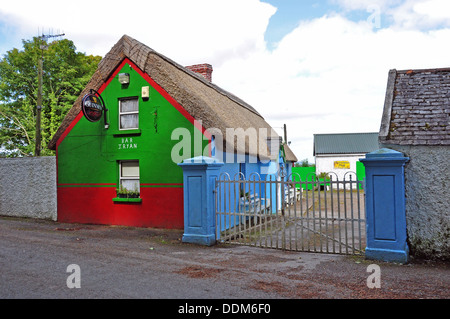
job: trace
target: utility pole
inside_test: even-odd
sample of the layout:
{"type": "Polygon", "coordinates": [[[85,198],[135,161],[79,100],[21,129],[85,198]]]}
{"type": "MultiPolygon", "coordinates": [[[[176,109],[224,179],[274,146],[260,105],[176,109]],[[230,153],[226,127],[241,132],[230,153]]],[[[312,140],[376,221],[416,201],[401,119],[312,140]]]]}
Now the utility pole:
{"type": "Polygon", "coordinates": [[[42,89],[43,67],[43,55],[42,53],[40,59],[39,57],[38,66],[38,93],[37,100],[36,121],[36,131],[35,152],[35,156],[40,156],[41,148],[41,130],[40,126],[41,122],[42,97],[42,89]]]}
{"type": "Polygon", "coordinates": [[[287,127],[285,123],[284,126],[284,138],[286,145],[288,143],[287,138],[287,127]]]}
{"type": "MultiPolygon", "coordinates": [[[[44,43],[40,43],[41,54],[39,58],[38,65],[38,94],[37,98],[36,117],[36,131],[35,152],[35,156],[40,156],[41,152],[41,120],[42,100],[42,96],[43,74],[43,51],[49,47],[44,43]]],[[[39,36],[40,41],[41,40],[56,37],[64,36],[64,34],[60,34],[58,35],[45,35],[39,36]]]]}

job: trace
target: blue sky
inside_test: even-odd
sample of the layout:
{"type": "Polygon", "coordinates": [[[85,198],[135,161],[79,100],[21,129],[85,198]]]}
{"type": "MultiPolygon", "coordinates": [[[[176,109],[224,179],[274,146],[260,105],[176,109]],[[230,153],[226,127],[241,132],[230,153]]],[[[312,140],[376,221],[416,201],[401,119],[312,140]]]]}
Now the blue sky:
{"type": "MultiPolygon", "coordinates": [[[[261,0],[276,7],[277,11],[270,19],[268,27],[265,34],[265,38],[268,44],[268,48],[271,49],[287,34],[296,28],[300,23],[308,21],[328,15],[339,14],[354,22],[363,21],[369,18],[374,11],[369,6],[352,10],[347,9],[336,1],[324,0],[261,0]]],[[[380,10],[380,26],[389,27],[388,22],[384,17],[380,10]]]]}
{"type": "Polygon", "coordinates": [[[303,1],[293,0],[265,0],[262,2],[266,2],[276,7],[277,7],[277,12],[270,18],[268,27],[265,34],[265,38],[271,48],[274,43],[279,42],[285,35],[295,29],[301,21],[314,19],[322,16],[331,10],[336,9],[336,6],[326,6],[324,1],[308,0],[303,1]]]}
{"type": "Polygon", "coordinates": [[[62,2],[57,0],[16,0],[3,2],[0,8],[0,56],[13,47],[21,48],[21,39],[29,39],[41,32],[52,33],[64,32],[67,38],[73,40],[78,51],[104,56],[123,34],[127,34],[183,65],[208,62],[214,66],[213,82],[238,96],[256,108],[265,119],[282,134],[281,126],[286,123],[291,147],[299,159],[307,158],[313,162],[312,149],[313,134],[320,133],[373,132],[379,131],[388,73],[391,68],[401,69],[450,67],[450,0],[180,0],[129,0],[125,3],[120,0],[62,2]]]}
{"type": "MultiPolygon", "coordinates": [[[[270,18],[268,27],[265,33],[265,39],[268,44],[269,50],[284,37],[288,33],[295,29],[301,21],[314,19],[322,16],[335,10],[339,9],[339,6],[330,4],[329,1],[305,0],[264,0],[263,2],[271,4],[277,8],[277,12],[270,18]]],[[[18,47],[21,45],[20,32],[13,25],[6,22],[0,14],[0,53],[3,54],[12,47],[18,47]]],[[[37,35],[39,29],[44,29],[44,32],[50,33],[49,28],[35,26],[35,32],[23,35],[27,37],[37,35]]]]}
{"type": "MultiPolygon", "coordinates": [[[[277,8],[276,12],[270,17],[269,22],[264,34],[264,38],[267,42],[267,49],[272,50],[281,39],[287,34],[296,28],[300,23],[308,21],[328,15],[339,13],[352,21],[362,21],[368,18],[370,14],[366,9],[349,10],[340,5],[338,1],[330,0],[260,0],[261,2],[269,4],[277,8]]],[[[0,54],[4,54],[8,50],[13,47],[21,47],[21,39],[27,39],[42,33],[55,33],[62,32],[56,24],[43,23],[42,25],[34,24],[34,30],[21,30],[20,24],[10,23],[0,8],[0,54]]],[[[56,13],[58,9],[50,9],[49,12],[55,11],[56,13]]],[[[383,17],[383,13],[381,13],[381,18],[385,24],[383,17]]],[[[41,7],[45,7],[44,3],[41,7]]],[[[25,17],[16,12],[20,16],[25,17]]],[[[13,16],[10,20],[14,20],[13,16]]]]}
{"type": "MultiPolygon", "coordinates": [[[[265,34],[265,38],[268,43],[269,49],[273,49],[273,46],[277,43],[287,34],[296,28],[300,23],[322,17],[325,15],[331,15],[338,14],[345,17],[351,21],[357,22],[366,20],[379,9],[379,20],[380,24],[378,29],[389,28],[393,23],[393,18],[387,14],[393,9],[407,3],[407,1],[400,0],[382,1],[361,1],[361,5],[346,6],[345,4],[352,1],[324,0],[260,0],[277,7],[277,11],[270,19],[268,27],[265,34]]],[[[447,27],[449,22],[438,21],[430,25],[421,25],[419,29],[426,31],[447,27]]],[[[426,4],[428,1],[414,1],[418,3],[426,4]]],[[[446,6],[441,9],[446,11],[446,6]]],[[[358,4],[358,0],[352,2],[358,4]]]]}

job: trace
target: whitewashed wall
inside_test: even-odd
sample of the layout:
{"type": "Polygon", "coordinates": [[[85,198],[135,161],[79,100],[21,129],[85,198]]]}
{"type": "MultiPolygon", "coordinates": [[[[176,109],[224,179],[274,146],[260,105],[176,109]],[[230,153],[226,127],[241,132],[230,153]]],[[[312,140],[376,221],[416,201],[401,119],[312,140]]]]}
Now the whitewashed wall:
{"type": "Polygon", "coordinates": [[[28,158],[6,158],[0,159],[0,215],[6,216],[25,217],[56,220],[57,216],[56,174],[56,157],[30,157],[28,158]]]}
{"type": "MultiPolygon", "coordinates": [[[[316,174],[319,174],[323,172],[328,173],[335,173],[333,174],[329,174],[333,176],[333,181],[336,177],[340,180],[344,180],[344,176],[349,172],[353,172],[352,176],[352,180],[356,180],[356,163],[360,159],[365,157],[365,154],[353,154],[351,155],[346,155],[340,156],[332,155],[326,156],[328,155],[316,155],[315,159],[316,169],[316,174]],[[350,164],[350,169],[334,169],[334,161],[348,161],[350,164]]],[[[346,179],[349,180],[348,173],[346,179]]]]}

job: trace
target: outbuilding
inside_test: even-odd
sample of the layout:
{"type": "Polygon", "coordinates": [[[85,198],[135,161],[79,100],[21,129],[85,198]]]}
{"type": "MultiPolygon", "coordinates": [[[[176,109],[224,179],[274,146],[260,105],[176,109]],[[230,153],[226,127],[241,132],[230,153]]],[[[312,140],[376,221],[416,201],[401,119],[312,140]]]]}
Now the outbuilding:
{"type": "Polygon", "coordinates": [[[364,175],[364,166],[358,161],[366,154],[379,149],[378,138],[378,133],[343,133],[339,134],[314,134],[314,142],[313,153],[315,157],[316,174],[320,176],[320,173],[333,174],[333,179],[343,180],[347,173],[351,172],[355,173],[360,177],[364,175]]]}
{"type": "Polygon", "coordinates": [[[412,255],[425,258],[450,260],[450,222],[449,197],[448,193],[450,174],[449,156],[450,152],[450,68],[435,68],[429,69],[389,70],[384,108],[379,135],[381,147],[395,150],[404,154],[409,160],[405,165],[405,205],[408,242],[412,255]]]}

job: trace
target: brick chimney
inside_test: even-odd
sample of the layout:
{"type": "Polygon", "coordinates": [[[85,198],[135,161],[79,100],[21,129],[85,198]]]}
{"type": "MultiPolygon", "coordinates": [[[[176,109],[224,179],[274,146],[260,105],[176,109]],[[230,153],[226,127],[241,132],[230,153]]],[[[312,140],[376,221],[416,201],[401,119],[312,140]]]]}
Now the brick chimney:
{"type": "Polygon", "coordinates": [[[186,66],[186,68],[192,71],[201,75],[207,80],[210,82],[212,81],[212,72],[213,70],[212,65],[208,64],[204,63],[206,64],[199,64],[190,66],[186,66]]]}

